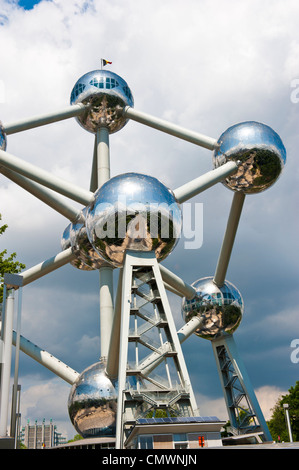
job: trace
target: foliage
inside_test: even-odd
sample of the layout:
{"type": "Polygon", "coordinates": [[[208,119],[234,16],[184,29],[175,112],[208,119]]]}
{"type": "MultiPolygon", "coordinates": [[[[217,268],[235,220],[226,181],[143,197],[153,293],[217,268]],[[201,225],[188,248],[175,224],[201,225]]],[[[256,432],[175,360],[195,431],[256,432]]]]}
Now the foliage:
{"type": "Polygon", "coordinates": [[[74,442],[80,440],[84,439],[83,438],[80,434],[76,434],[73,439],[72,439],[67,442],[74,442]]]}
{"type": "MultiPolygon", "coordinates": [[[[13,253],[7,256],[7,251],[5,248],[0,254],[0,305],[3,300],[3,289],[4,273],[11,273],[16,274],[25,268],[25,265],[15,260],[16,256],[16,253],[13,253]]],[[[0,236],[4,233],[8,227],[6,223],[0,227],[0,236]]],[[[2,220],[1,213],[0,215],[0,221],[2,220]]]]}
{"type": "Polygon", "coordinates": [[[273,440],[278,441],[282,441],[289,442],[289,437],[284,408],[283,409],[283,404],[289,404],[289,414],[292,433],[293,441],[299,441],[299,381],[297,381],[295,387],[291,387],[288,394],[281,396],[272,410],[272,416],[268,423],[268,426],[273,439],[273,440]]]}

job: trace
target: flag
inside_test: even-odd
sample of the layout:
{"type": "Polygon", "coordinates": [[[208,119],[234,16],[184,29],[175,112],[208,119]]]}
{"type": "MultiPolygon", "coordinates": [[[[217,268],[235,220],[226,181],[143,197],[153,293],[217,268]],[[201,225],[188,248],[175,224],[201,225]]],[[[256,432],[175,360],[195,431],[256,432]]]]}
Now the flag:
{"type": "Polygon", "coordinates": [[[108,64],[112,64],[113,63],[104,59],[100,59],[102,60],[102,65],[105,66],[108,64]]]}

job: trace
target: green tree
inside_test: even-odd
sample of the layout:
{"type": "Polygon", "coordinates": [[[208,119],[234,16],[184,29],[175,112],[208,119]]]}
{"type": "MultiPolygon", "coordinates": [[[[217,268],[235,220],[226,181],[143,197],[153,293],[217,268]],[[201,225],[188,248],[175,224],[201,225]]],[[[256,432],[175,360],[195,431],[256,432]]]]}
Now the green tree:
{"type": "Polygon", "coordinates": [[[76,434],[73,439],[69,440],[68,443],[73,442],[80,440],[84,439],[83,438],[80,434],[76,434]]]}
{"type": "Polygon", "coordinates": [[[297,381],[294,388],[293,386],[288,390],[289,394],[281,396],[272,410],[272,416],[268,423],[268,426],[273,439],[273,440],[278,441],[279,436],[281,441],[289,442],[289,436],[285,416],[285,412],[283,407],[284,403],[289,405],[289,414],[291,426],[292,431],[293,441],[299,441],[299,381],[297,381]]]}
{"type": "MultiPolygon", "coordinates": [[[[20,272],[21,270],[25,268],[25,265],[15,260],[16,256],[16,253],[13,253],[7,256],[7,251],[5,248],[0,254],[0,305],[3,300],[3,289],[4,273],[11,273],[16,274],[20,272]]],[[[0,226],[0,236],[4,233],[8,227],[5,223],[4,225],[0,226]]],[[[0,221],[3,219],[0,213],[0,221]]]]}

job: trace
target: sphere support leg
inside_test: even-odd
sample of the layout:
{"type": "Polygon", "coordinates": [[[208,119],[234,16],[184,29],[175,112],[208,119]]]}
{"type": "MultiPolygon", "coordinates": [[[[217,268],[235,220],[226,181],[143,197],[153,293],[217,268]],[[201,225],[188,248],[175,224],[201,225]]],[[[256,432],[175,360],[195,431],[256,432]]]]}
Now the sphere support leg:
{"type": "MultiPolygon", "coordinates": [[[[113,289],[113,268],[107,265],[102,267],[99,270],[100,286],[100,321],[101,329],[100,333],[101,341],[101,357],[106,357],[107,359],[108,354],[114,314],[113,289]]],[[[100,127],[97,131],[95,139],[94,157],[91,180],[91,186],[94,190],[102,186],[107,181],[110,179],[110,160],[109,137],[109,130],[105,127],[100,127]]]]}
{"type": "Polygon", "coordinates": [[[150,412],[155,413],[157,409],[163,410],[166,415],[170,413],[180,416],[194,416],[198,411],[189,376],[170,309],[159,267],[154,252],[131,252],[127,251],[123,271],[119,356],[118,377],[118,394],[116,432],[116,449],[124,448],[126,433],[139,417],[144,417],[150,412]],[[144,358],[154,351],[163,357],[161,367],[155,375],[143,375],[140,365],[144,358]],[[166,348],[161,347],[166,343],[166,348]]]}
{"type": "Polygon", "coordinates": [[[1,368],[1,377],[0,400],[0,437],[6,437],[7,431],[9,401],[10,378],[12,361],[12,342],[13,328],[14,306],[15,295],[14,289],[4,289],[4,294],[6,298],[4,303],[5,307],[5,313],[2,330],[3,352],[1,368]]]}
{"type": "Polygon", "coordinates": [[[221,287],[224,283],[227,270],[238,226],[245,198],[245,194],[237,191],[234,195],[230,212],[226,230],[221,249],[214,277],[214,281],[217,286],[221,287]]]}
{"type": "Polygon", "coordinates": [[[272,441],[271,435],[255,394],[244,365],[238,352],[236,344],[232,335],[228,335],[212,341],[212,345],[215,357],[217,368],[223,391],[232,431],[234,435],[254,434],[258,435],[263,433],[264,441],[272,441]]]}

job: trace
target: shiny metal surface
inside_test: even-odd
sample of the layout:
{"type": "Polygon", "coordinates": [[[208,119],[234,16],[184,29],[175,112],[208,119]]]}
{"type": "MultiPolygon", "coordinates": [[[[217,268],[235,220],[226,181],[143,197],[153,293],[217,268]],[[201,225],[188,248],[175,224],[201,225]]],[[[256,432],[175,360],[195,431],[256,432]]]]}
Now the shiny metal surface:
{"type": "MultiPolygon", "coordinates": [[[[71,245],[73,249],[77,254],[78,258],[81,262],[81,264],[85,265],[87,269],[94,270],[108,265],[111,266],[111,263],[108,263],[95,251],[90,242],[87,235],[85,223],[80,222],[76,223],[72,223],[70,227],[70,232],[69,236],[71,245]]],[[[87,208],[82,209],[83,218],[85,219],[87,208]]]]}
{"type": "Polygon", "coordinates": [[[107,436],[115,436],[116,426],[117,394],[117,382],[113,383],[107,376],[105,372],[105,361],[100,361],[90,366],[81,373],[71,389],[68,399],[68,410],[71,421],[76,430],[83,438],[107,436]]]}
{"type": "Polygon", "coordinates": [[[5,134],[1,121],[0,122],[0,149],[5,151],[6,150],[7,142],[6,134],[5,134]]]}
{"type": "Polygon", "coordinates": [[[95,203],[88,207],[86,218],[87,235],[93,247],[103,258],[117,267],[123,266],[125,250],[146,251],[155,251],[156,257],[160,261],[166,258],[172,251],[176,245],[181,232],[182,218],[181,209],[174,196],[173,192],[157,179],[146,175],[134,173],[127,173],[112,178],[97,190],[95,194],[95,203]]]}
{"type": "Polygon", "coordinates": [[[95,133],[100,126],[104,126],[108,128],[110,134],[122,129],[129,119],[124,116],[123,111],[125,106],[134,107],[134,100],[130,89],[125,81],[118,75],[108,70],[95,70],[87,73],[78,79],[71,93],[70,102],[71,105],[81,103],[89,106],[87,110],[76,118],[80,125],[86,130],[90,132],[95,133]]]}
{"type": "MultiPolygon", "coordinates": [[[[72,224],[69,224],[65,229],[62,235],[61,240],[61,247],[63,251],[71,247],[72,247],[73,251],[75,250],[72,246],[70,237],[71,229],[72,224]]],[[[81,270],[90,271],[96,268],[89,267],[79,256],[78,250],[76,253],[77,257],[69,263],[76,268],[81,270]]]]}
{"type": "Polygon", "coordinates": [[[249,121],[234,125],[226,130],[220,137],[218,141],[220,147],[213,152],[213,164],[215,169],[228,161],[239,161],[240,165],[238,171],[224,180],[222,184],[235,191],[241,191],[247,194],[258,193],[265,190],[275,183],[282,171],[286,162],[286,150],[278,134],[268,126],[254,121],[249,121]]]}
{"type": "Polygon", "coordinates": [[[198,294],[191,300],[183,299],[182,304],[182,314],[186,323],[195,316],[200,317],[203,321],[200,326],[195,332],[196,335],[211,340],[224,334],[232,334],[238,327],[242,319],[244,309],[244,305],[242,297],[238,289],[229,281],[225,281],[224,285],[219,288],[213,281],[213,277],[207,277],[198,280],[192,284],[198,294]]]}

